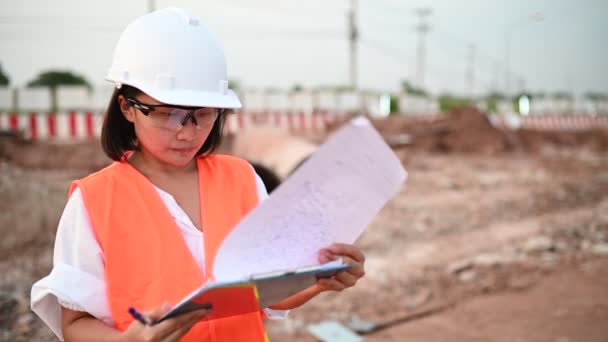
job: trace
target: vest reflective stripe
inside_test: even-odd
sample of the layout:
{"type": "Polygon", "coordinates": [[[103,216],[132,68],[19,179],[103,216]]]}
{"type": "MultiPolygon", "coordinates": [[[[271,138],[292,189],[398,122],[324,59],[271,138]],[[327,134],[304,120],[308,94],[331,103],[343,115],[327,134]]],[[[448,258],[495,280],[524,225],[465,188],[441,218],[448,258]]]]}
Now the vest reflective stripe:
{"type": "MultiPolygon", "coordinates": [[[[213,260],[222,241],[236,224],[257,205],[258,199],[255,177],[251,167],[246,161],[231,156],[213,155],[197,159],[201,213],[205,250],[205,275],[200,269],[188,248],[179,228],[151,182],[126,162],[115,162],[102,170],[71,184],[70,195],[76,187],[80,188],[85,206],[88,212],[94,233],[104,254],[107,293],[113,319],[118,329],[125,330],[133,320],[127,311],[130,305],[144,311],[158,307],[164,303],[175,304],[189,293],[213,277],[213,260]]],[[[261,312],[222,319],[200,321],[181,341],[265,341],[265,332],[261,312]]]]}

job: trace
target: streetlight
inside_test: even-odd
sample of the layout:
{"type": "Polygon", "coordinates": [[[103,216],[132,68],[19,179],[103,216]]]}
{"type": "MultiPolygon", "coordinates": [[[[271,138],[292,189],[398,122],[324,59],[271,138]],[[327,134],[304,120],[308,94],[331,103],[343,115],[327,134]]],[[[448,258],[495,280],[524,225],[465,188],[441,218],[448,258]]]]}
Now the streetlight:
{"type": "Polygon", "coordinates": [[[505,95],[509,97],[510,91],[510,53],[511,37],[515,30],[523,27],[527,24],[536,23],[544,20],[544,15],[540,12],[536,12],[531,14],[517,20],[513,22],[508,25],[505,31],[505,95]]]}

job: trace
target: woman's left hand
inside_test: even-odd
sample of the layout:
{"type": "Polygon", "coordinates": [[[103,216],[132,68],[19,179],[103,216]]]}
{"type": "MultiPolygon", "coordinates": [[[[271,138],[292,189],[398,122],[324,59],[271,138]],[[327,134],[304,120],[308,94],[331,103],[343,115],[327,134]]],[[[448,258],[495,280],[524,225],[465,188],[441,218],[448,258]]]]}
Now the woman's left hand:
{"type": "Polygon", "coordinates": [[[342,258],[343,262],[352,265],[349,269],[338,273],[334,276],[330,278],[326,278],[317,280],[317,286],[320,291],[341,291],[355,285],[359,279],[365,275],[364,267],[365,257],[361,250],[356,246],[348,244],[335,243],[330,246],[319,251],[319,262],[324,263],[341,258],[342,258]]]}

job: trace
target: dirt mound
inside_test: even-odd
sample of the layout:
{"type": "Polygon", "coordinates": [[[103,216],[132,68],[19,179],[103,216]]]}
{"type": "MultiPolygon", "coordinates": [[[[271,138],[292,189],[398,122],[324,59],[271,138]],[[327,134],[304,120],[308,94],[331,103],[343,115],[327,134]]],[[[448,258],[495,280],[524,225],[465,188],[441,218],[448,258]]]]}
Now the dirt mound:
{"type": "Polygon", "coordinates": [[[104,167],[112,161],[104,154],[98,140],[87,140],[76,144],[72,143],[63,144],[59,143],[45,143],[28,141],[15,136],[6,136],[0,136],[0,159],[21,167],[29,169],[42,169],[46,170],[65,169],[74,169],[94,171],[104,167]]]}
{"type": "Polygon", "coordinates": [[[397,135],[407,134],[411,136],[409,145],[414,148],[418,148],[434,152],[464,152],[493,153],[511,150],[513,146],[507,134],[492,125],[485,114],[473,108],[456,110],[432,120],[427,120],[420,118],[409,118],[401,116],[394,116],[380,120],[373,120],[374,125],[389,142],[397,135]]]}
{"type": "Polygon", "coordinates": [[[422,140],[421,142],[430,146],[433,151],[454,152],[470,152],[493,153],[511,150],[513,146],[509,141],[507,134],[500,130],[493,127],[485,114],[475,109],[459,109],[448,114],[448,119],[444,122],[445,128],[432,136],[420,136],[418,140],[422,140]]]}
{"type": "Polygon", "coordinates": [[[500,129],[492,125],[486,114],[474,108],[462,108],[432,119],[414,118],[403,116],[392,116],[385,119],[373,119],[373,124],[393,147],[406,147],[444,153],[457,152],[486,154],[511,151],[530,152],[536,152],[545,146],[560,147],[582,147],[601,151],[608,150],[608,131],[599,129],[580,131],[541,131],[528,129],[512,130],[500,129]]]}

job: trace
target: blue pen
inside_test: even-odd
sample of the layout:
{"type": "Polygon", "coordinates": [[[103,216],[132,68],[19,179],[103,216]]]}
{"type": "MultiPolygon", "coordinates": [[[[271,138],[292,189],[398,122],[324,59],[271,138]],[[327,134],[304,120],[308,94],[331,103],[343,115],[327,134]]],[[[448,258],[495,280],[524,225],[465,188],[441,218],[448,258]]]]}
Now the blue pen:
{"type": "Polygon", "coordinates": [[[141,313],[136,310],[135,308],[131,307],[128,310],[128,311],[132,316],[135,319],[141,322],[142,324],[147,325],[152,325],[153,323],[150,319],[141,313]]]}

